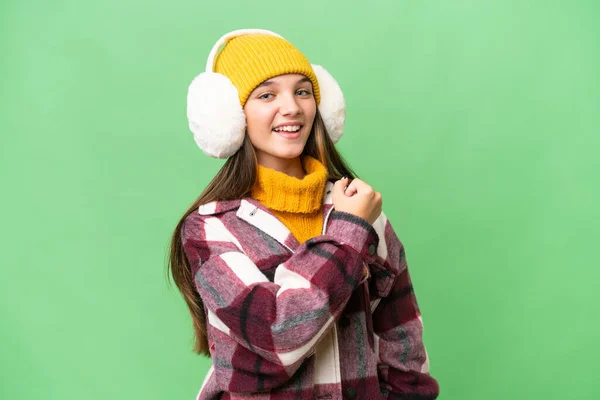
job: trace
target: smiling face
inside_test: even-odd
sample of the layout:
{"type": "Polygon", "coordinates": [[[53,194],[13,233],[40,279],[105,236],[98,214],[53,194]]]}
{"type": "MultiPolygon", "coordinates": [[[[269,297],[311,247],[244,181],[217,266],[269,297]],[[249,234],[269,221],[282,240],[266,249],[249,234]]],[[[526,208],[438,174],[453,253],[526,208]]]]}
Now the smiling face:
{"type": "Polygon", "coordinates": [[[257,86],[250,95],[244,107],[247,125],[247,133],[256,153],[259,164],[271,168],[280,169],[276,166],[287,163],[291,159],[299,157],[303,150],[311,131],[317,108],[311,81],[303,75],[297,74],[286,74],[277,76],[266,81],[257,86]]]}

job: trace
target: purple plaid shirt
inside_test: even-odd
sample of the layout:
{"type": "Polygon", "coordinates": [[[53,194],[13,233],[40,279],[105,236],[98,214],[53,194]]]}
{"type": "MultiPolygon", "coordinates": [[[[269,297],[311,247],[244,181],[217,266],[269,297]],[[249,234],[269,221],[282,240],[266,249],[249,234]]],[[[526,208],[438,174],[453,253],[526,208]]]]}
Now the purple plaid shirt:
{"type": "Polygon", "coordinates": [[[331,196],[332,184],[328,181],[324,203],[323,234],[300,244],[286,227],[264,206],[253,198],[207,203],[186,218],[182,231],[182,242],[191,267],[196,287],[204,302],[207,319],[207,329],[212,365],[197,396],[197,400],[230,399],[262,399],[266,400],[309,399],[335,400],[348,399],[435,399],[439,392],[437,381],[429,375],[428,357],[422,340],[422,322],[406,263],[403,246],[383,213],[373,225],[363,219],[347,213],[334,211],[331,196]]]}

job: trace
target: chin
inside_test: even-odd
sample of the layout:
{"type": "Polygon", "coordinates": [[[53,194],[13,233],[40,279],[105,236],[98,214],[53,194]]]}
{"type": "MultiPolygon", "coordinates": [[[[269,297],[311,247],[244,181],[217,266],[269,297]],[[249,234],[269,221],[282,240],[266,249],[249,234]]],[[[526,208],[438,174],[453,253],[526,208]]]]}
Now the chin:
{"type": "Polygon", "coordinates": [[[280,148],[273,149],[272,155],[281,158],[290,159],[295,158],[301,155],[304,149],[305,144],[288,145],[282,148],[284,146],[277,146],[280,148]]]}
{"type": "Polygon", "coordinates": [[[299,157],[302,153],[302,149],[298,151],[283,152],[277,153],[272,154],[276,157],[286,159],[293,159],[299,157]]]}

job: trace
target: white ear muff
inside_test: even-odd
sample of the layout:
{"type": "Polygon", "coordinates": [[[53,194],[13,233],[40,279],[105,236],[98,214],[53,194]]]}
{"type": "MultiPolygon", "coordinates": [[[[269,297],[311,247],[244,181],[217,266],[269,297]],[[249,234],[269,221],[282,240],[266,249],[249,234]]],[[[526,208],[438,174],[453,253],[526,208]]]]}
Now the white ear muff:
{"type": "Polygon", "coordinates": [[[188,88],[187,105],[187,116],[189,124],[189,129],[193,132],[195,142],[206,155],[217,158],[226,158],[234,154],[242,145],[246,129],[245,115],[239,101],[237,89],[228,78],[221,74],[210,72],[206,72],[196,76],[188,88]]]}
{"type": "Polygon", "coordinates": [[[321,65],[311,64],[318,81],[320,92],[320,103],[318,107],[328,133],[333,142],[336,143],[342,136],[344,128],[346,113],[345,101],[342,90],[334,78],[321,65]]]}

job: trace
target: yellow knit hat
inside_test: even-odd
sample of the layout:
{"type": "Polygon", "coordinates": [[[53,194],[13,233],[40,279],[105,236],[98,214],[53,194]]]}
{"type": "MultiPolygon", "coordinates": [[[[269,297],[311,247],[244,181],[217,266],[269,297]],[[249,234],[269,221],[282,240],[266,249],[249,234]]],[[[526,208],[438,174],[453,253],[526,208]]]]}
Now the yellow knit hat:
{"type": "Polygon", "coordinates": [[[289,74],[302,74],[311,80],[316,103],[320,104],[320,92],[317,78],[309,60],[295,47],[289,42],[283,38],[271,35],[258,33],[239,36],[232,38],[226,42],[225,46],[217,56],[214,66],[214,72],[222,74],[229,78],[238,91],[239,101],[243,108],[252,91],[263,82],[278,75],[289,74]]]}

